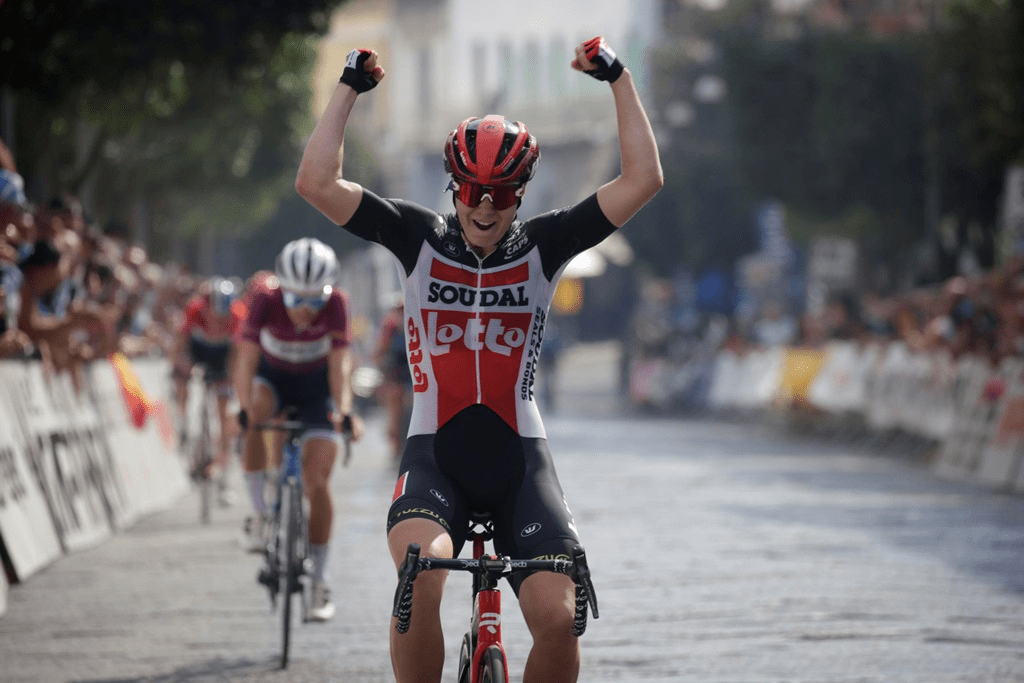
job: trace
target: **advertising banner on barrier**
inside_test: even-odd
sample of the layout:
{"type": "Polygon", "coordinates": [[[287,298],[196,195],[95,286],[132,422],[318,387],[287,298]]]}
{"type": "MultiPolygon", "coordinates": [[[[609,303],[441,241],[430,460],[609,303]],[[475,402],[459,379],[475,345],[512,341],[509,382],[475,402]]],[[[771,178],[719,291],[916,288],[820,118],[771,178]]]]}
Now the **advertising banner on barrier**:
{"type": "Polygon", "coordinates": [[[808,402],[809,390],[825,359],[825,353],[816,349],[802,349],[790,348],[785,351],[774,400],[777,405],[783,406],[803,404],[808,402]]]}
{"type": "Polygon", "coordinates": [[[149,399],[143,421],[136,406],[124,404],[124,386],[111,363],[97,362],[88,366],[85,386],[76,393],[67,375],[47,376],[38,362],[0,361],[0,535],[12,575],[20,582],[65,553],[95,545],[143,514],[164,508],[189,490],[181,457],[176,453],[170,416],[159,397],[171,395],[169,365],[164,359],[142,360],[137,367],[125,358],[120,373],[130,372],[135,385],[149,399]]]}
{"type": "Polygon", "coordinates": [[[1001,366],[998,373],[989,380],[989,396],[997,401],[992,427],[981,449],[976,475],[981,482],[1013,490],[1024,466],[1024,362],[1015,358],[1008,358],[1001,366]],[[995,397],[995,382],[1000,383],[1002,391],[1000,397],[995,397]]]}
{"type": "MultiPolygon", "coordinates": [[[[133,514],[140,515],[165,507],[187,491],[189,485],[183,464],[175,449],[172,430],[168,435],[167,415],[161,401],[150,401],[150,414],[139,428],[127,412],[132,407],[123,405],[120,375],[110,363],[95,363],[91,368],[91,381],[97,396],[102,398],[103,405],[113,402],[115,409],[106,414],[106,434],[116,461],[117,470],[131,503],[133,514]]],[[[169,371],[166,361],[142,361],[133,363],[133,375],[149,396],[168,396],[169,371]]]]}
{"type": "Polygon", "coordinates": [[[68,410],[70,382],[65,374],[44,379],[40,364],[31,364],[27,369],[25,404],[33,408],[22,413],[20,420],[26,431],[25,448],[38,484],[47,499],[62,548],[68,552],[94,545],[111,535],[112,501],[105,489],[112,476],[109,463],[95,456],[96,441],[103,437],[94,431],[80,432],[71,422],[68,410]]]}
{"type": "Polygon", "coordinates": [[[7,606],[7,602],[8,584],[6,576],[4,572],[0,572],[0,617],[6,612],[7,606]]]}
{"type": "Polygon", "coordinates": [[[0,535],[17,581],[23,580],[60,556],[61,548],[47,500],[33,472],[22,430],[17,422],[12,389],[22,386],[21,380],[26,363],[0,362],[0,535]]]}

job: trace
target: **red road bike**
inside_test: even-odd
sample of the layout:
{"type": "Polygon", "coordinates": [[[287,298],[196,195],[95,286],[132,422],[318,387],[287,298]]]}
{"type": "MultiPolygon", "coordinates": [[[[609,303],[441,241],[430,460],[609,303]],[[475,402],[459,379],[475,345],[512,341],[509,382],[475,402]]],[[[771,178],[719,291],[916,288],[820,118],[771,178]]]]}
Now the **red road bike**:
{"type": "Polygon", "coordinates": [[[493,537],[493,525],[485,515],[474,515],[471,520],[469,536],[473,542],[473,559],[421,558],[419,544],[409,544],[404,562],[399,569],[399,580],[395,595],[393,614],[397,619],[396,629],[400,634],[408,631],[411,619],[413,585],[418,572],[439,569],[466,571],[473,574],[473,606],[470,630],[465,634],[461,645],[458,672],[458,683],[507,683],[507,661],[501,638],[501,603],[498,582],[502,576],[508,576],[515,570],[552,571],[570,576],[576,584],[576,606],[572,633],[579,637],[586,629],[588,606],[593,612],[594,619],[599,617],[597,601],[583,547],[578,545],[573,548],[571,559],[539,560],[520,560],[484,554],[484,543],[493,537]]]}

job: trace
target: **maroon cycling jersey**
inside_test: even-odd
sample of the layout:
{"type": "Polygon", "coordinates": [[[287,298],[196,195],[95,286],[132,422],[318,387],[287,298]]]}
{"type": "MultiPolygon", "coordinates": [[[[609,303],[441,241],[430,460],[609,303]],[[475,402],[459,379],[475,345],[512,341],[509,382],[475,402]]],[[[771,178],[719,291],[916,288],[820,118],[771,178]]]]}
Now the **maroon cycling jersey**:
{"type": "Polygon", "coordinates": [[[249,304],[248,316],[239,331],[239,338],[258,344],[267,363],[273,368],[294,373],[306,373],[326,366],[328,355],[331,349],[347,347],[350,342],[347,297],[335,288],[325,306],[306,328],[298,330],[288,315],[277,280],[274,278],[254,291],[249,304]]]}
{"type": "Polygon", "coordinates": [[[466,245],[456,214],[441,215],[411,202],[381,198],[364,189],[363,199],[345,229],[360,237],[383,245],[397,258],[403,278],[407,355],[413,379],[414,401],[409,435],[431,434],[464,409],[479,403],[488,407],[522,437],[546,436],[533,395],[534,375],[549,306],[559,277],[571,258],[604,239],[616,229],[600,209],[595,194],[575,206],[513,224],[493,253],[482,259],[466,245]]]}

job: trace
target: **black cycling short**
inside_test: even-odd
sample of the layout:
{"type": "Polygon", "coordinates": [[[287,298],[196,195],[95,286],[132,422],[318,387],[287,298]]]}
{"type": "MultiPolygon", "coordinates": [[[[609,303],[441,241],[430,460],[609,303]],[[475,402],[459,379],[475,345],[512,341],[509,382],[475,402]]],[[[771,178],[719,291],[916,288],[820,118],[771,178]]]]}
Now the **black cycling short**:
{"type": "Polygon", "coordinates": [[[202,366],[204,370],[204,379],[209,383],[223,382],[228,379],[227,364],[231,346],[229,341],[222,344],[211,344],[192,337],[189,343],[189,355],[194,363],[202,366]]]}
{"type": "MultiPolygon", "coordinates": [[[[481,404],[463,410],[432,435],[415,435],[407,440],[393,502],[388,515],[388,532],[398,522],[411,518],[427,518],[440,523],[451,536],[457,558],[467,538],[470,512],[489,514],[494,523],[494,544],[496,553],[518,559],[570,559],[572,547],[579,543],[576,527],[560,486],[545,439],[520,437],[492,410],[481,404]]],[[[514,572],[509,580],[517,595],[521,582],[531,572],[514,572]]]]}
{"type": "Polygon", "coordinates": [[[272,366],[261,356],[254,381],[266,385],[275,398],[274,415],[286,408],[293,408],[297,411],[293,418],[302,422],[312,429],[333,431],[333,425],[329,417],[335,408],[330,392],[327,366],[303,373],[279,369],[272,366]]]}

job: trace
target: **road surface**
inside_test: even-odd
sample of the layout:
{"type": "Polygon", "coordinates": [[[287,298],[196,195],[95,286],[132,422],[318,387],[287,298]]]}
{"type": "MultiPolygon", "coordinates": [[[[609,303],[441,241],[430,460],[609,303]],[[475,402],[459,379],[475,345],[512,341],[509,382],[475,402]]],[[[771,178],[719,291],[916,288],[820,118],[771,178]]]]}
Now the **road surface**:
{"type": "MultiPolygon", "coordinates": [[[[577,347],[565,360],[557,410],[546,422],[556,465],[590,559],[602,613],[583,638],[582,680],[723,683],[1024,682],[1024,499],[938,479],[920,462],[848,446],[793,439],[769,428],[671,417],[645,418],[618,415],[608,346],[577,347]]],[[[200,526],[195,493],[96,547],[64,558],[10,591],[8,613],[0,619],[0,682],[391,681],[386,633],[395,577],[382,531],[395,475],[386,457],[380,417],[371,415],[367,438],[357,446],[352,466],[335,470],[336,523],[329,567],[339,614],[332,623],[297,627],[288,673],[278,671],[279,623],[255,577],[259,559],[238,546],[244,506],[215,511],[212,525],[200,526]]],[[[469,613],[469,576],[452,575],[443,611],[448,658],[445,680],[454,681],[452,670],[469,613]]],[[[506,591],[504,635],[513,680],[519,680],[530,641],[510,592],[506,591]]]]}

